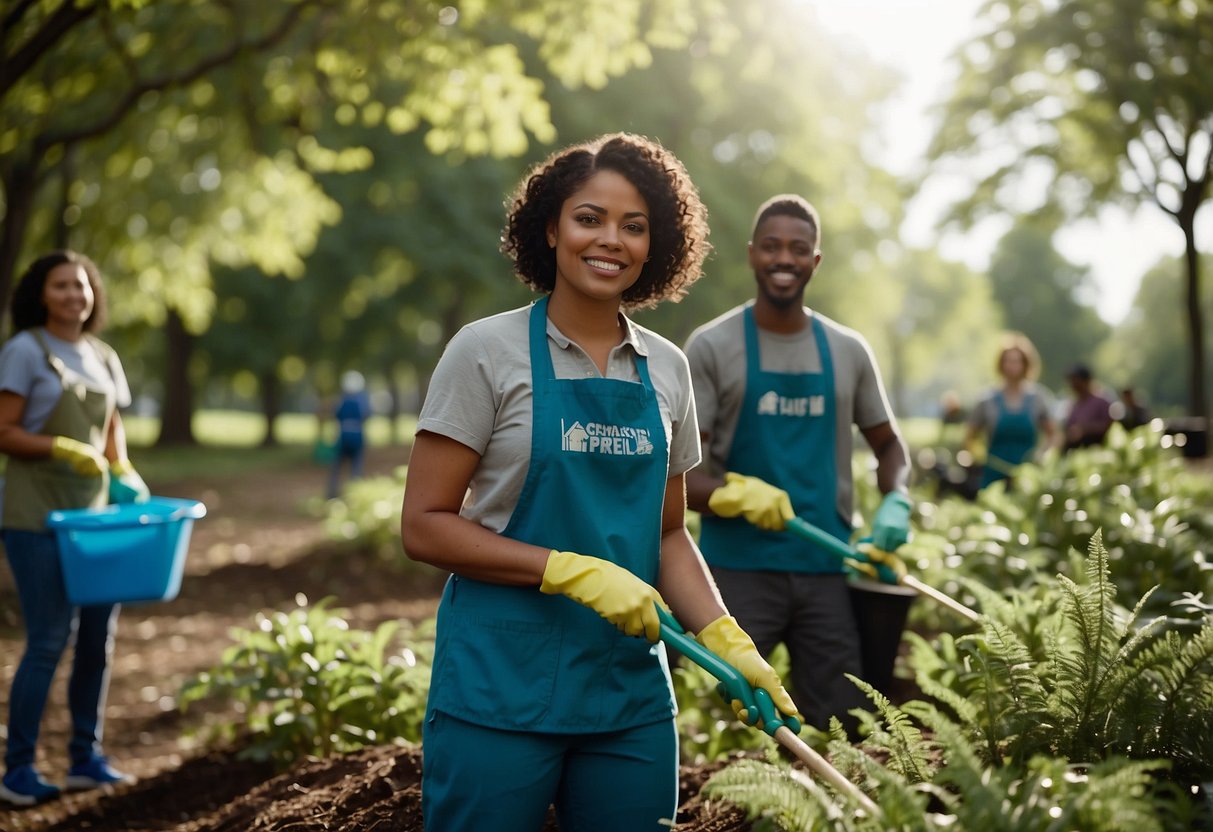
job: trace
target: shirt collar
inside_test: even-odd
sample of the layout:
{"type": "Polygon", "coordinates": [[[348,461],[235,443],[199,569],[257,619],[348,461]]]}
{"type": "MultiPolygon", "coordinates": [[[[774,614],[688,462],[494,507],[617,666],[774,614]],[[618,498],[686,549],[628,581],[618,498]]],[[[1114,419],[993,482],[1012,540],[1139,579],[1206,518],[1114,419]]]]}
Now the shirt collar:
{"type": "MultiPolygon", "coordinates": [[[[620,317],[624,326],[624,337],[621,344],[630,346],[637,355],[647,357],[649,353],[644,339],[639,327],[627,317],[621,314],[620,317]]],[[[547,324],[547,333],[562,350],[567,349],[573,344],[572,340],[563,334],[549,318],[547,324]]]]}

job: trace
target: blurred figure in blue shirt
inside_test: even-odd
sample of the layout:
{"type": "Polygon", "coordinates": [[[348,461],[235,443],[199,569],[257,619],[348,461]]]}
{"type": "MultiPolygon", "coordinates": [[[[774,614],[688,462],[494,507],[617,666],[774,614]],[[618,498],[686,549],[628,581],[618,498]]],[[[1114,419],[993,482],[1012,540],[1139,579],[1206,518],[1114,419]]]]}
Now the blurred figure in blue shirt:
{"type": "Polygon", "coordinates": [[[341,383],[342,395],[334,414],[338,424],[338,434],[329,479],[327,497],[331,499],[338,497],[342,467],[348,462],[352,480],[362,477],[365,447],[364,424],[371,414],[370,402],[365,389],[365,380],[362,374],[356,371],[348,371],[342,375],[341,383]]]}

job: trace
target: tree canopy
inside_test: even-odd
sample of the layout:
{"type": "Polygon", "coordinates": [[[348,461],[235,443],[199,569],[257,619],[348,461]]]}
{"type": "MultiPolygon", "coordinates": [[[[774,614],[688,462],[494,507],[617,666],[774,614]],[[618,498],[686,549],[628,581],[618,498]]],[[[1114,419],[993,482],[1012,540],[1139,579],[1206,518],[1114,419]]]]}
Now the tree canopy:
{"type": "Polygon", "coordinates": [[[1207,414],[1199,261],[1195,237],[1195,216],[1208,199],[1213,167],[1213,4],[1210,0],[990,0],[981,9],[985,32],[961,49],[961,74],[932,148],[934,158],[952,157],[983,172],[971,194],[957,205],[953,218],[963,223],[994,211],[1026,212],[1046,201],[1071,215],[1083,213],[1106,201],[1155,204],[1178,224],[1185,236],[1185,303],[1189,342],[1189,409],[1194,416],[1207,414]],[[1031,186],[1047,182],[1043,194],[1031,186]]]}

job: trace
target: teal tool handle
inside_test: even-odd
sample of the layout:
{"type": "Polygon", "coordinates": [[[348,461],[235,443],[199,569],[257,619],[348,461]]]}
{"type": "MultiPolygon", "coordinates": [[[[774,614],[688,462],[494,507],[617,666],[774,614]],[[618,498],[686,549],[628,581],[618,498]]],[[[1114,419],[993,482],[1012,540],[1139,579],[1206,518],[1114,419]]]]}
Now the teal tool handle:
{"type": "Polygon", "coordinates": [[[754,689],[739,671],[695,640],[668,611],[657,605],[661,625],[661,640],[704,669],[719,681],[718,692],[727,701],[740,700],[746,708],[745,723],[752,725],[761,720],[763,730],[773,737],[780,727],[787,727],[797,734],[800,726],[796,720],[788,720],[779,714],[768,692],[762,688],[754,689]]]}
{"type": "MultiPolygon", "coordinates": [[[[867,554],[828,533],[805,520],[796,517],[786,522],[786,529],[824,548],[841,559],[849,571],[863,565],[870,566],[874,571],[874,576],[883,583],[894,584],[901,583],[901,579],[897,572],[886,564],[876,561],[867,554]]],[[[864,542],[870,542],[870,538],[865,538],[864,542]]]]}
{"type": "Polygon", "coordinates": [[[795,517],[787,521],[786,528],[799,536],[808,540],[828,550],[840,558],[863,558],[860,554],[847,543],[831,535],[799,517],[795,517]]]}

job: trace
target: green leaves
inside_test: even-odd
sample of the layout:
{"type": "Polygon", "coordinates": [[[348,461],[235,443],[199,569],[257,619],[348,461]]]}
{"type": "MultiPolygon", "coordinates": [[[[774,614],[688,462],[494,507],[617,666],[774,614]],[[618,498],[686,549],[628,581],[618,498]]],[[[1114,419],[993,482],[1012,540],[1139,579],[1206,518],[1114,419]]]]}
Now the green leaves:
{"type": "Polygon", "coordinates": [[[183,710],[200,701],[218,699],[235,705],[244,716],[243,724],[225,721],[210,727],[213,735],[229,739],[244,735],[243,754],[285,765],[306,755],[327,756],[367,745],[400,742],[419,742],[432,655],[432,627],[407,627],[397,622],[385,622],[372,632],[350,629],[342,610],[329,610],[331,598],[310,607],[301,606],[293,611],[258,615],[254,629],[233,631],[234,644],[225,651],[220,665],[186,683],[179,698],[183,710]],[[394,647],[403,628],[406,646],[396,651],[394,647]]]}

